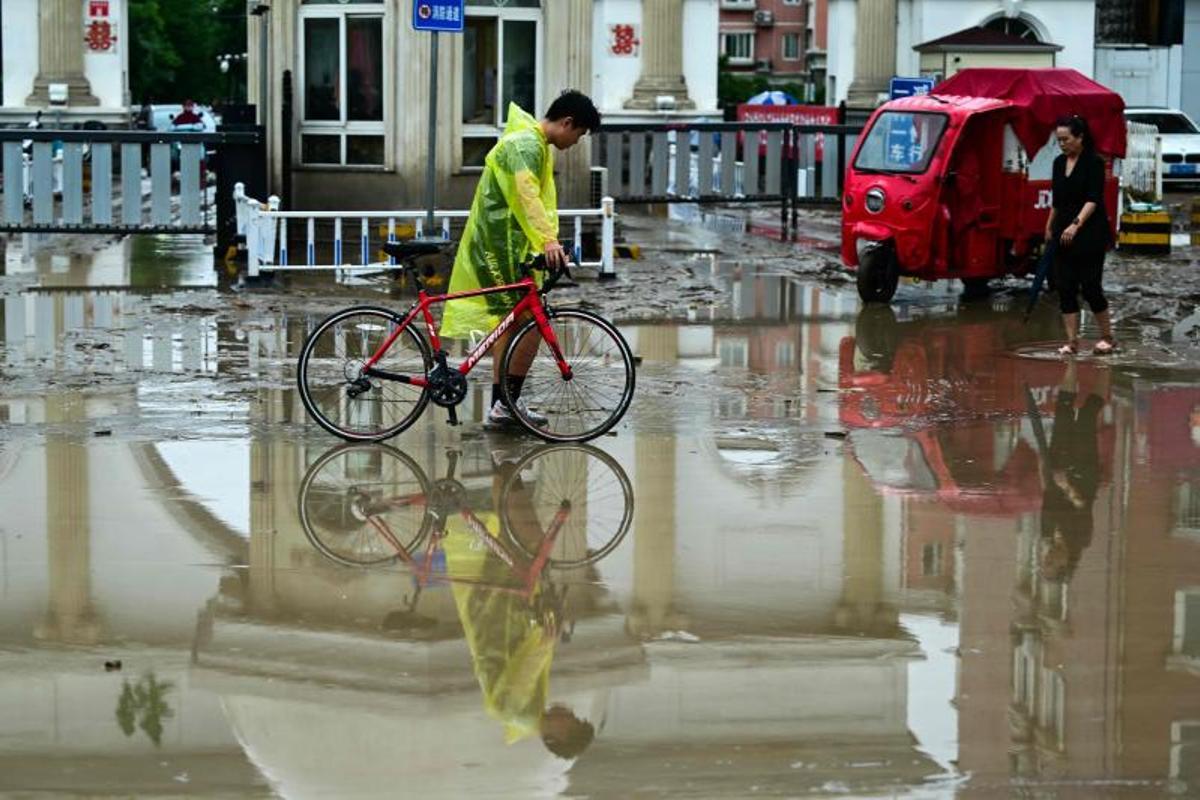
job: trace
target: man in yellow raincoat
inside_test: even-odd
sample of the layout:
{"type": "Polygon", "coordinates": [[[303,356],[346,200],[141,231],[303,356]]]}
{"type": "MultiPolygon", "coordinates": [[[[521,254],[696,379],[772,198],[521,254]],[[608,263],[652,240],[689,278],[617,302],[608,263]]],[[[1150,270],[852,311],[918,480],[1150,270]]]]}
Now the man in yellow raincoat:
{"type": "MultiPolygon", "coordinates": [[[[554,101],[540,121],[512,102],[509,106],[505,132],[486,157],[484,173],[478,185],[452,271],[448,292],[454,293],[512,283],[520,279],[519,266],[535,254],[545,254],[548,267],[566,266],[566,255],[558,239],[557,196],[554,180],[552,146],[563,151],[575,145],[584,134],[598,130],[601,116],[590,99],[579,91],[567,90],[554,101]]],[[[451,301],[447,304],[440,332],[450,338],[469,338],[474,330],[485,336],[501,322],[519,298],[507,292],[451,301]]],[[[515,325],[492,347],[493,377],[492,400],[486,423],[490,427],[506,427],[515,424],[515,418],[503,401],[500,387],[502,358],[515,325]]],[[[507,381],[510,397],[519,404],[521,385],[536,352],[536,337],[515,356],[507,381]]],[[[526,417],[537,422],[538,414],[526,411],[526,417]]]]}

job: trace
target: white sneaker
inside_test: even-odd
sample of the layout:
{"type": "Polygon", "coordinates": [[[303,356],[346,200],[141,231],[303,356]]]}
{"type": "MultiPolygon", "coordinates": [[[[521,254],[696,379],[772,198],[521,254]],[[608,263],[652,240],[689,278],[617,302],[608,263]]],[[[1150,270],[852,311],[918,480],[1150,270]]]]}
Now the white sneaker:
{"type": "Polygon", "coordinates": [[[522,417],[529,422],[538,427],[545,427],[549,422],[549,418],[543,414],[529,408],[524,397],[519,397],[517,401],[517,407],[522,417]]]}
{"type": "MultiPolygon", "coordinates": [[[[490,407],[485,423],[485,427],[496,429],[516,426],[520,424],[515,415],[503,402],[497,401],[490,407]]],[[[534,425],[540,427],[547,425],[549,421],[547,417],[528,408],[524,398],[518,398],[517,405],[521,416],[534,425]]]]}

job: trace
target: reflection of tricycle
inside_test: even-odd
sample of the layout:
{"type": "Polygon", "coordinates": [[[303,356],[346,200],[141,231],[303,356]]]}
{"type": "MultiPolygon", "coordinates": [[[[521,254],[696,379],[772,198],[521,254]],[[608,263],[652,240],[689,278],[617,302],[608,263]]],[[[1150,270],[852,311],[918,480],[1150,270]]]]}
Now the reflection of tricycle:
{"type": "MultiPolygon", "coordinates": [[[[1037,254],[1051,202],[1049,166],[1055,151],[1047,147],[1057,118],[1070,113],[1083,116],[1091,127],[1099,154],[1111,159],[1125,154],[1125,127],[1121,97],[1070,69],[967,69],[939,85],[932,94],[893,100],[875,111],[857,145],[847,170],[843,202],[842,255],[845,264],[856,268],[859,293],[865,302],[890,302],[902,274],[926,280],[958,278],[971,290],[982,289],[990,278],[1030,272],[1037,254]]],[[[1117,182],[1109,166],[1106,193],[1109,221],[1116,221],[1117,182]]]]}
{"type": "MultiPolygon", "coordinates": [[[[860,314],[854,336],[843,339],[839,348],[839,419],[849,430],[856,457],[880,489],[889,493],[936,498],[950,509],[965,513],[1008,517],[1038,508],[1041,496],[1036,443],[1026,430],[1030,414],[1052,419],[1065,368],[1061,361],[1027,357],[1017,354],[1031,330],[1012,315],[984,307],[969,307],[952,317],[927,317],[898,322],[891,308],[870,306],[860,314]]],[[[1111,394],[1100,372],[1109,368],[1087,361],[1078,366],[1078,399],[1094,393],[1107,403],[1111,394]]],[[[1107,482],[1115,445],[1113,424],[1104,422],[1100,430],[1101,483],[1107,482]]],[[[1035,323],[1032,335],[1042,333],[1054,320],[1035,323]]]]}

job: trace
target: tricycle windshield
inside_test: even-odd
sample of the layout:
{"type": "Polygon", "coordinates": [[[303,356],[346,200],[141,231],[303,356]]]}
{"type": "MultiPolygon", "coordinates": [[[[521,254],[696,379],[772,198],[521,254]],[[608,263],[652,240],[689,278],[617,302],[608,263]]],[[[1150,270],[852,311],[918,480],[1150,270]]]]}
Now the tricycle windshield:
{"type": "Polygon", "coordinates": [[[947,115],[930,112],[912,112],[886,111],[878,116],[870,129],[854,163],[855,169],[868,172],[920,174],[926,171],[947,124],[947,115]]]}

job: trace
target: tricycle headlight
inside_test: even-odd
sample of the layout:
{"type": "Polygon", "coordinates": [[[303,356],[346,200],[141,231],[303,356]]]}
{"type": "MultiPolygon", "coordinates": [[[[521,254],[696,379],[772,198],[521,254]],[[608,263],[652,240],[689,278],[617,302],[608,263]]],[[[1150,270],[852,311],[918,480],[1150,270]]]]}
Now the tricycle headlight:
{"type": "Polygon", "coordinates": [[[884,192],[881,188],[876,187],[869,190],[865,196],[865,207],[872,213],[880,213],[884,208],[886,200],[886,196],[884,192]]]}

